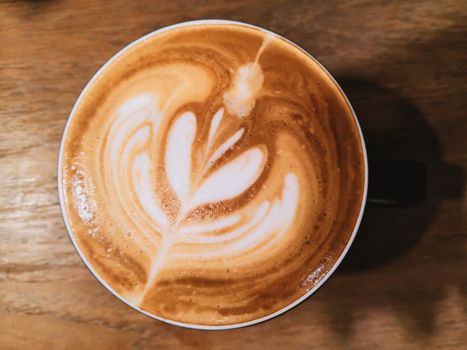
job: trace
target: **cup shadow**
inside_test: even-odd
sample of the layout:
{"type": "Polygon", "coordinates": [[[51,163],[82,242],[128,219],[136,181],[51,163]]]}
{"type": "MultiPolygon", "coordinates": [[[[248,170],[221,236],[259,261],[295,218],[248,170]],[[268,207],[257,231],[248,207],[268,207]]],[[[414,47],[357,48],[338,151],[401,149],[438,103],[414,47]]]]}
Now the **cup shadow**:
{"type": "MultiPolygon", "coordinates": [[[[422,161],[427,167],[427,189],[425,202],[421,206],[410,208],[379,208],[367,205],[359,231],[350,251],[340,269],[341,273],[374,268],[388,263],[405,254],[418,243],[434,219],[441,201],[445,198],[461,198],[464,190],[464,176],[462,167],[443,162],[441,145],[434,132],[425,120],[420,110],[403,98],[369,81],[346,77],[337,79],[352,103],[360,122],[365,139],[370,163],[372,159],[404,159],[422,161]]],[[[370,172],[368,181],[372,181],[370,172]]]]}
{"type": "MultiPolygon", "coordinates": [[[[351,334],[354,317],[362,309],[390,308],[410,315],[408,324],[415,325],[413,330],[425,334],[433,333],[437,304],[443,299],[446,287],[453,285],[463,294],[467,292],[462,285],[462,280],[455,275],[448,277],[436,277],[437,271],[424,270],[416,283],[410,280],[410,275],[394,280],[401,285],[384,289],[376,286],[381,279],[373,280],[378,271],[392,271],[396,274],[402,271],[409,252],[414,249],[423,252],[424,236],[428,234],[434,235],[429,229],[438,213],[442,200],[462,198],[464,190],[464,175],[462,167],[444,161],[441,144],[419,109],[404,98],[370,81],[349,77],[338,77],[337,80],[351,101],[360,122],[366,143],[369,159],[405,159],[423,162],[427,168],[427,188],[426,199],[422,205],[411,208],[386,208],[367,206],[356,238],[349,252],[324,292],[317,296],[326,304],[334,305],[336,298],[343,308],[331,312],[331,325],[344,340],[351,334]],[[367,295],[368,299],[360,296],[356,302],[341,292],[351,288],[355,294],[367,295]],[[425,298],[427,303],[422,306],[414,302],[415,298],[425,298]],[[426,294],[416,295],[413,289],[428,290],[426,294]],[[411,284],[410,289],[403,286],[407,283],[411,284]],[[434,289],[432,283],[437,284],[434,289]],[[388,297],[387,293],[394,293],[388,297]]],[[[456,254],[460,257],[465,256],[462,247],[449,247],[450,251],[438,254],[456,254]]]]}

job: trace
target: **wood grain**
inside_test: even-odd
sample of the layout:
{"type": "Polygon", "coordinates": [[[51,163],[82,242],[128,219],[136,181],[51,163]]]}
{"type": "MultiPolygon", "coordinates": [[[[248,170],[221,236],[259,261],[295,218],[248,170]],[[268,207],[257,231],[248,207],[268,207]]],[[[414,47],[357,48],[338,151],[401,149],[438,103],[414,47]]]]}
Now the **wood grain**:
{"type": "Polygon", "coordinates": [[[467,3],[462,1],[268,1],[264,0],[222,1],[112,1],[0,1],[0,349],[314,349],[460,349],[467,344],[467,238],[465,179],[467,168],[467,39],[467,3]],[[137,313],[114,298],[95,280],[74,251],[61,219],[56,192],[56,164],[59,141],[68,114],[81,89],[96,70],[122,46],[144,34],[168,24],[200,18],[226,18],[253,23],[275,31],[296,42],[313,54],[332,72],[348,94],[362,122],[370,153],[379,156],[419,159],[427,163],[429,174],[428,200],[422,207],[411,209],[367,209],[357,240],[348,257],[336,273],[316,295],[285,315],[260,325],[234,331],[208,332],[188,330],[162,324],[137,313]]]}

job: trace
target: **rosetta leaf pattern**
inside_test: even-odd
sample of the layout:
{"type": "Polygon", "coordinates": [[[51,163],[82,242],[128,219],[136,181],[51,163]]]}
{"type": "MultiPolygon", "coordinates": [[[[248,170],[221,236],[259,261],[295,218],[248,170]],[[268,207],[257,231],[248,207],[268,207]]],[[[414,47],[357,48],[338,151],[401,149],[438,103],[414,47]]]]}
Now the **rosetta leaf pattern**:
{"type": "MultiPolygon", "coordinates": [[[[114,157],[112,169],[127,177],[125,191],[133,184],[137,203],[132,203],[132,208],[140,208],[142,218],[149,218],[159,235],[151,266],[148,273],[146,284],[140,296],[132,301],[137,305],[141,303],[147,293],[157,282],[157,277],[169,259],[177,257],[181,252],[172,252],[173,248],[177,243],[203,245],[203,251],[194,251],[185,254],[184,258],[210,258],[240,254],[247,247],[261,245],[261,249],[266,249],[285,232],[295,211],[298,193],[298,183],[295,175],[289,174],[285,179],[281,195],[261,202],[254,208],[247,209],[241,208],[222,217],[212,218],[207,222],[192,222],[186,219],[190,212],[199,207],[233,199],[242,195],[254,185],[263,172],[268,155],[266,146],[260,145],[252,146],[227,161],[218,164],[223,155],[237,145],[244,135],[245,129],[241,128],[226,136],[220,135],[219,131],[225,119],[223,107],[212,116],[207,139],[201,150],[195,141],[198,131],[197,116],[191,112],[185,112],[176,117],[170,125],[165,143],[165,153],[162,159],[167,182],[180,204],[178,214],[174,220],[169,219],[154,191],[151,169],[151,159],[148,147],[141,146],[150,144],[150,138],[155,136],[164,114],[155,110],[151,99],[138,97],[133,104],[126,105],[118,116],[115,125],[125,125],[132,118],[138,117],[142,127],[127,128],[125,132],[132,133],[125,145],[120,147],[120,137],[115,136],[111,141],[110,150],[123,152],[121,157],[114,157]],[[203,154],[204,164],[194,170],[192,160],[194,155],[203,154]],[[132,150],[136,157],[130,157],[132,150]],[[152,135],[148,123],[152,126],[152,135]]],[[[141,235],[146,237],[148,233],[143,228],[141,235]]],[[[119,192],[116,181],[114,182],[115,190],[119,192]]]]}

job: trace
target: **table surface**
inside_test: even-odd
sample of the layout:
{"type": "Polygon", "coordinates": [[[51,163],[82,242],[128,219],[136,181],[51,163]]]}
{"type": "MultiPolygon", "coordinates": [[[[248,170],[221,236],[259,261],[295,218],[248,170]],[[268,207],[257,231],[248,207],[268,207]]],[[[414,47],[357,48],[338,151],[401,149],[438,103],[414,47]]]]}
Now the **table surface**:
{"type": "Polygon", "coordinates": [[[463,1],[282,1],[254,0],[232,1],[67,1],[14,1],[2,0],[0,7],[0,349],[313,349],[458,349],[467,343],[467,239],[465,178],[467,169],[467,3],[463,1]],[[94,72],[121,47],[144,34],[169,24],[202,18],[224,18],[252,23],[280,33],[308,50],[330,70],[347,93],[358,114],[372,156],[422,160],[428,168],[428,191],[426,203],[419,208],[401,209],[368,208],[356,241],[341,267],[319,292],[295,309],[269,322],[240,330],[212,332],[188,330],[164,324],[137,313],[108,293],[93,277],[76,254],[65,230],[59,210],[56,185],[56,164],[59,141],[69,112],[80,91],[94,72]]]}

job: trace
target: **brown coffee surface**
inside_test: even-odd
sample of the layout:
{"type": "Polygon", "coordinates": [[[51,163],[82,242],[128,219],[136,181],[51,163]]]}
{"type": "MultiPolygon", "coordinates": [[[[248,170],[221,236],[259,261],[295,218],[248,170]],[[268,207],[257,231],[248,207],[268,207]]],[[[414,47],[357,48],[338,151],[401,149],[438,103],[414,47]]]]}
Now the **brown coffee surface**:
{"type": "Polygon", "coordinates": [[[255,28],[240,25],[211,23],[175,28],[144,39],[113,60],[98,75],[79,101],[65,131],[60,162],[60,178],[65,218],[79,249],[89,263],[112,290],[129,303],[162,319],[202,325],[225,325],[249,321],[274,313],[308,293],[335,264],[348,243],[360,212],[365,182],[365,167],[359,131],[347,101],[333,81],[306,53],[283,39],[255,28]]]}

